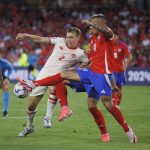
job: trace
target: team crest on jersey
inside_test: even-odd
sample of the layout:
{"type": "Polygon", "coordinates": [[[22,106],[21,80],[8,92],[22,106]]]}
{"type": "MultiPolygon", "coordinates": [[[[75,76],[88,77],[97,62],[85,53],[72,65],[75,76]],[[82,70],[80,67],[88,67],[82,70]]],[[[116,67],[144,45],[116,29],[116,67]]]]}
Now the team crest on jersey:
{"type": "Polygon", "coordinates": [[[73,58],[76,58],[76,55],[75,54],[71,54],[72,59],[73,58]]]}
{"type": "Polygon", "coordinates": [[[97,40],[100,40],[100,37],[102,36],[98,35],[97,40]]]}
{"type": "Polygon", "coordinates": [[[121,52],[123,50],[120,48],[119,47],[118,52],[121,52]]]}
{"type": "Polygon", "coordinates": [[[63,50],[63,47],[61,46],[58,47],[62,50],[63,50]]]}

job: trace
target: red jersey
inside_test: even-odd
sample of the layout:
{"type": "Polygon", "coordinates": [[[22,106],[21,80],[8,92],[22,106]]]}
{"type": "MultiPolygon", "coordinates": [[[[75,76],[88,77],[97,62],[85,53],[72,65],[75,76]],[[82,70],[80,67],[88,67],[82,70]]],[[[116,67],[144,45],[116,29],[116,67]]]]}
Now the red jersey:
{"type": "Polygon", "coordinates": [[[93,72],[104,74],[111,74],[112,72],[112,67],[113,51],[113,46],[114,38],[110,39],[108,39],[103,35],[104,34],[100,32],[96,35],[93,35],[91,38],[91,50],[90,54],[92,61],[92,63],[90,67],[93,72]]]}
{"type": "Polygon", "coordinates": [[[117,45],[114,45],[114,50],[113,59],[114,57],[113,62],[113,71],[116,72],[124,72],[125,71],[124,68],[124,64],[125,60],[128,55],[129,53],[130,55],[130,51],[127,45],[123,42],[119,41],[117,45]]]}

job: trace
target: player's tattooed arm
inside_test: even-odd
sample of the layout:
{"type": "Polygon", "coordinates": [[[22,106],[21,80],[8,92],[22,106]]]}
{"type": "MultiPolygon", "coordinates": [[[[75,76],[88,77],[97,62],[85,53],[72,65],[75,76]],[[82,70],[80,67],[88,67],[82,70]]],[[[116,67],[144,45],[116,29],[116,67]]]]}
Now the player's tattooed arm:
{"type": "Polygon", "coordinates": [[[80,68],[84,68],[90,66],[92,62],[92,60],[90,58],[87,62],[81,63],[80,68]]]}
{"type": "Polygon", "coordinates": [[[113,38],[113,33],[112,31],[109,27],[105,26],[102,25],[101,27],[100,25],[98,26],[94,24],[89,20],[82,20],[81,23],[84,24],[85,24],[91,27],[92,28],[96,28],[97,29],[104,34],[106,38],[110,39],[113,38]]]}
{"type": "Polygon", "coordinates": [[[104,34],[106,38],[110,39],[113,38],[113,34],[111,30],[106,26],[99,26],[91,25],[96,28],[104,34]]]}

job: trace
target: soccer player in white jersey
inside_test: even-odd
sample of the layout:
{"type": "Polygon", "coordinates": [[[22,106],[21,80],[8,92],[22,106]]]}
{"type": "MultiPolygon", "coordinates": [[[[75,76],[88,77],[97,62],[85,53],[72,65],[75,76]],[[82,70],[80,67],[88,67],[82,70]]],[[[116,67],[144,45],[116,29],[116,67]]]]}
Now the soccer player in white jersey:
{"type": "MultiPolygon", "coordinates": [[[[21,40],[28,39],[33,41],[37,43],[52,44],[55,46],[51,55],[48,59],[46,63],[39,73],[37,77],[37,80],[42,79],[49,76],[54,75],[61,71],[66,69],[76,64],[76,63],[85,62],[87,61],[87,58],[83,50],[81,50],[78,46],[80,38],[81,33],[80,29],[75,27],[70,27],[72,28],[67,29],[66,38],[52,37],[44,37],[23,33],[18,33],[17,37],[16,38],[17,40],[21,40]]],[[[27,127],[17,136],[23,137],[30,133],[34,131],[34,119],[36,112],[36,108],[47,89],[48,87],[49,86],[42,86],[34,89],[30,95],[29,99],[27,117],[27,127]]],[[[67,107],[65,107],[65,112],[68,116],[72,114],[71,110],[67,107]]],[[[55,87],[49,87],[50,89],[55,92],[55,87]]],[[[54,96],[50,95],[50,100],[52,100],[54,96]]],[[[49,100],[48,102],[48,108],[49,106],[49,100]]]]}

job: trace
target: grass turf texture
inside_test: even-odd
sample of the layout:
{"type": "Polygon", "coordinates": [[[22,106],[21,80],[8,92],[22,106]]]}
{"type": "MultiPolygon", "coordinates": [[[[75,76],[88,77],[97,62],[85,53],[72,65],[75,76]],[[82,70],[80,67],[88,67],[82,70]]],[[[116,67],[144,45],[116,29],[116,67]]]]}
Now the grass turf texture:
{"type": "MultiPolygon", "coordinates": [[[[108,143],[101,143],[101,137],[100,132],[92,118],[87,109],[86,94],[84,93],[73,93],[72,90],[68,89],[69,97],[68,95],[70,107],[74,114],[61,123],[57,120],[60,109],[60,107],[58,104],[56,108],[52,120],[52,129],[47,129],[43,128],[43,120],[46,110],[46,106],[48,94],[47,92],[38,107],[38,112],[35,121],[35,127],[36,131],[24,138],[17,137],[18,133],[24,129],[26,122],[27,98],[20,100],[16,98],[12,92],[13,90],[13,85],[11,85],[11,98],[9,110],[9,117],[5,118],[1,117],[0,120],[0,150],[51,150],[110,150],[150,150],[150,108],[149,110],[150,103],[150,86],[128,86],[124,87],[123,92],[123,99],[121,104],[121,108],[126,119],[129,124],[134,128],[136,133],[138,137],[138,144],[130,144],[127,138],[122,129],[112,117],[104,108],[100,102],[98,106],[102,111],[105,117],[106,122],[109,133],[111,137],[111,141],[108,143]]],[[[2,115],[2,100],[0,102],[0,109],[2,115]]],[[[2,91],[0,91],[1,99],[2,99],[2,91]]]]}

